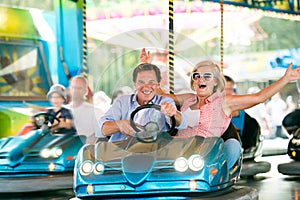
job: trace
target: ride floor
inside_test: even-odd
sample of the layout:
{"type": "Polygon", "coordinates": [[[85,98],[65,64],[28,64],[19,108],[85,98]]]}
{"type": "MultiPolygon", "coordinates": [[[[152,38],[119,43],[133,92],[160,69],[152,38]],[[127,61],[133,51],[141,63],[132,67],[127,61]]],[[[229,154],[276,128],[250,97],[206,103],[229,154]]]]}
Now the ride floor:
{"type": "MultiPolygon", "coordinates": [[[[277,169],[277,165],[281,163],[285,163],[291,161],[287,154],[282,155],[264,156],[256,160],[259,161],[266,161],[270,162],[272,167],[270,171],[266,173],[259,174],[253,177],[242,177],[233,190],[229,195],[221,195],[218,197],[183,196],[185,195],[172,197],[158,195],[153,197],[129,198],[132,199],[185,199],[222,200],[230,199],[232,200],[236,199],[241,200],[248,200],[252,199],[267,200],[271,199],[274,200],[295,200],[300,199],[300,176],[288,176],[280,174],[277,169]]],[[[41,199],[46,200],[59,200],[76,199],[72,189],[65,190],[61,190],[44,192],[33,193],[11,194],[1,194],[0,199],[15,200],[37,200],[41,199]]]]}

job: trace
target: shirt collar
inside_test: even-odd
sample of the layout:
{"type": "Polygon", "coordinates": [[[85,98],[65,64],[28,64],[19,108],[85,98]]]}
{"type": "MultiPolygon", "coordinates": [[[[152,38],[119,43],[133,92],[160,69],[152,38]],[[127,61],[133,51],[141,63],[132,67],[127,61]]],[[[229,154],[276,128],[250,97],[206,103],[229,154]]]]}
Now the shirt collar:
{"type": "MultiPolygon", "coordinates": [[[[156,93],[153,98],[147,103],[150,104],[155,104],[156,101],[157,103],[158,96],[156,93]]],[[[132,97],[132,102],[138,105],[139,105],[138,101],[137,100],[137,94],[134,94],[132,97]]]]}
{"type": "Polygon", "coordinates": [[[224,93],[220,93],[216,92],[214,93],[206,99],[205,98],[205,103],[209,103],[212,102],[221,96],[224,96],[222,94],[224,93]]]}

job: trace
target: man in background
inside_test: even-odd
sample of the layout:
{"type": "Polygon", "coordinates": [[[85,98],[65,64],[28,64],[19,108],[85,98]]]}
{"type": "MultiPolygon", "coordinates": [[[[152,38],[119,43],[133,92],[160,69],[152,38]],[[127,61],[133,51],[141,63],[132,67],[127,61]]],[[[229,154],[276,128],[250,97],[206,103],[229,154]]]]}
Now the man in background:
{"type": "Polygon", "coordinates": [[[99,135],[98,136],[98,140],[107,140],[107,138],[101,134],[97,120],[105,113],[102,110],[92,104],[86,102],[86,96],[88,93],[88,81],[83,76],[79,75],[72,78],[70,82],[69,92],[70,96],[70,101],[67,106],[72,112],[75,126],[79,135],[84,135],[88,137],[86,143],[90,144],[95,142],[96,139],[95,134],[99,135]]]}

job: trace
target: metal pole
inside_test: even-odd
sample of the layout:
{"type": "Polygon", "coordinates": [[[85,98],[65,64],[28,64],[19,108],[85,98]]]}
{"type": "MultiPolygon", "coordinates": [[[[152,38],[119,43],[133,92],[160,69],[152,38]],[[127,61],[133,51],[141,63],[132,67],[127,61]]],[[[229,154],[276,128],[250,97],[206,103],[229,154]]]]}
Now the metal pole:
{"type": "Polygon", "coordinates": [[[88,55],[87,48],[87,42],[86,25],[86,0],[82,0],[82,9],[83,21],[83,25],[82,23],[83,27],[83,72],[82,72],[84,77],[87,79],[88,79],[88,75],[87,60],[87,53],[88,55]]]}
{"type": "Polygon", "coordinates": [[[173,0],[169,0],[169,51],[168,55],[169,63],[169,89],[171,94],[174,94],[174,34],[173,23],[174,9],[173,4],[173,0]]]}
{"type": "Polygon", "coordinates": [[[224,65],[224,0],[220,0],[220,9],[221,13],[220,26],[220,65],[221,71],[223,71],[224,65]]]}

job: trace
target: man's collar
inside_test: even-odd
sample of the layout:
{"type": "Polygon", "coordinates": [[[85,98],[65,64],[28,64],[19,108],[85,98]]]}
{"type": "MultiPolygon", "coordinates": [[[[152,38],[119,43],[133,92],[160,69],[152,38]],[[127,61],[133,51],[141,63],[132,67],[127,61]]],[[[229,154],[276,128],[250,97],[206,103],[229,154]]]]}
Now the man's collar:
{"type": "MultiPolygon", "coordinates": [[[[155,104],[156,100],[157,101],[158,96],[156,93],[153,98],[147,103],[150,104],[155,104]]],[[[138,100],[137,102],[138,98],[137,94],[135,94],[132,99],[132,103],[133,102],[139,105],[138,100]]]]}

